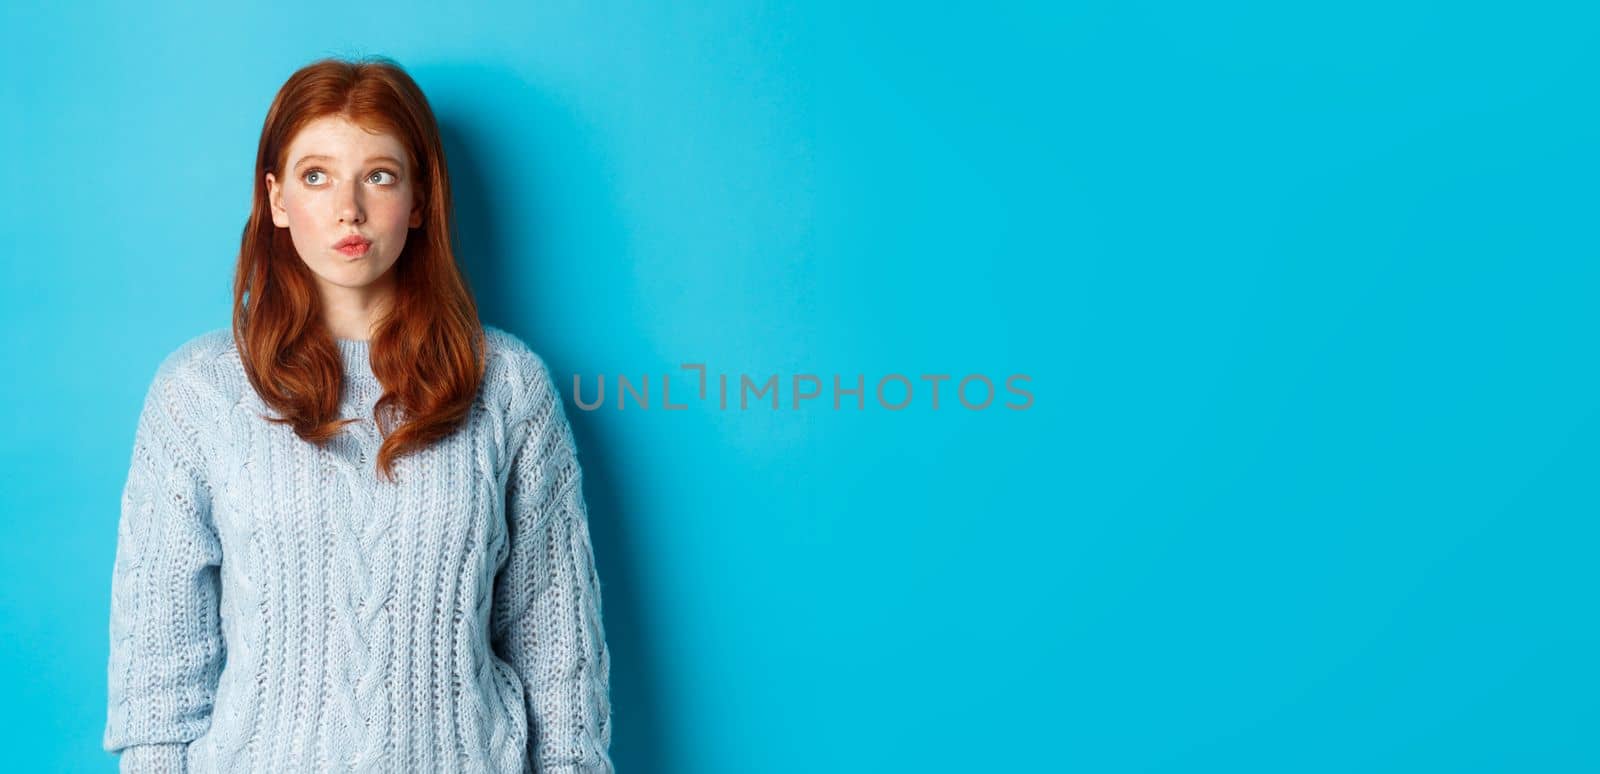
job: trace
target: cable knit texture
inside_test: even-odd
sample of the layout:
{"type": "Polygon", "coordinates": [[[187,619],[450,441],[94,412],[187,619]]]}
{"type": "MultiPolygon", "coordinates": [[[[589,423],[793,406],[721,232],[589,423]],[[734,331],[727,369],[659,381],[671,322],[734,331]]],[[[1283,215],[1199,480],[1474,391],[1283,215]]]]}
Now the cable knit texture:
{"type": "Polygon", "coordinates": [[[485,325],[489,351],[486,377],[467,420],[452,436],[397,460],[395,482],[378,479],[374,464],[381,441],[372,414],[383,389],[372,372],[367,341],[336,339],[345,372],[340,416],[362,418],[321,448],[260,416],[274,414],[251,388],[228,329],[212,330],[185,343],[160,363],[143,404],[121,508],[112,583],[108,718],[102,746],[121,755],[122,772],[514,772],[610,774],[609,660],[575,443],[555,384],[543,360],[510,333],[485,325]]]}

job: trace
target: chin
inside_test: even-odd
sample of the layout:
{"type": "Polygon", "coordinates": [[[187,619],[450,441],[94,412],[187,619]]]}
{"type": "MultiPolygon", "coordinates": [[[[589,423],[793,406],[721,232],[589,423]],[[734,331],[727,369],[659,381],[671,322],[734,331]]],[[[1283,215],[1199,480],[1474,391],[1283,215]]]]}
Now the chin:
{"type": "Polygon", "coordinates": [[[375,284],[379,277],[372,277],[362,276],[364,277],[355,278],[339,283],[345,287],[350,288],[363,288],[375,284]]]}
{"type": "Polygon", "coordinates": [[[356,289],[372,284],[379,276],[372,276],[365,272],[355,273],[334,270],[316,273],[320,280],[330,285],[350,289],[356,289]]]}

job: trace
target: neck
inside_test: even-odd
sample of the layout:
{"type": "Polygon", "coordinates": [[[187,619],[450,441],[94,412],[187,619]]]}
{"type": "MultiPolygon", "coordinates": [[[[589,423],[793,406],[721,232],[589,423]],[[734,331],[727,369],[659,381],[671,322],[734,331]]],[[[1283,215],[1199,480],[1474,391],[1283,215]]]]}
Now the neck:
{"type": "Polygon", "coordinates": [[[323,303],[323,318],[331,334],[335,339],[366,341],[372,337],[375,324],[392,304],[394,295],[394,282],[391,271],[369,285],[358,287],[344,287],[323,283],[322,291],[323,303]]]}

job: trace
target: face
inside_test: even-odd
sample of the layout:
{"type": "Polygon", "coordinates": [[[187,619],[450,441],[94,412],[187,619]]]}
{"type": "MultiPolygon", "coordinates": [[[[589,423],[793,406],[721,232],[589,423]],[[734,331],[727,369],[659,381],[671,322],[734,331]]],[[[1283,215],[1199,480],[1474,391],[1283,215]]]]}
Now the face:
{"type": "Polygon", "coordinates": [[[409,229],[421,226],[421,204],[415,200],[411,169],[402,143],[390,133],[372,133],[341,117],[325,117],[308,124],[293,138],[288,149],[285,178],[279,181],[270,171],[265,175],[273,221],[277,227],[289,229],[297,254],[316,277],[325,295],[359,294],[384,287],[393,278],[387,274],[403,250],[409,229]],[[368,241],[367,249],[338,249],[339,242],[353,235],[368,241]]]}

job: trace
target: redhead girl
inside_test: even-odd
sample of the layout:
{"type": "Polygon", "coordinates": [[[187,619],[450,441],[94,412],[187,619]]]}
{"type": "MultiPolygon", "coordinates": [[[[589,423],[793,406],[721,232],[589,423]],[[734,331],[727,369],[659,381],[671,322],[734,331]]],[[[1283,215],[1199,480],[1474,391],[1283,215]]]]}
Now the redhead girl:
{"type": "Polygon", "coordinates": [[[232,324],[191,338],[161,361],[144,400],[122,499],[112,589],[108,719],[102,742],[128,772],[610,772],[609,659],[575,442],[551,373],[541,358],[509,332],[482,323],[452,250],[450,181],[434,115],[417,84],[392,60],[320,60],[292,74],[271,103],[258,145],[253,204],[237,262],[232,324]]]}

